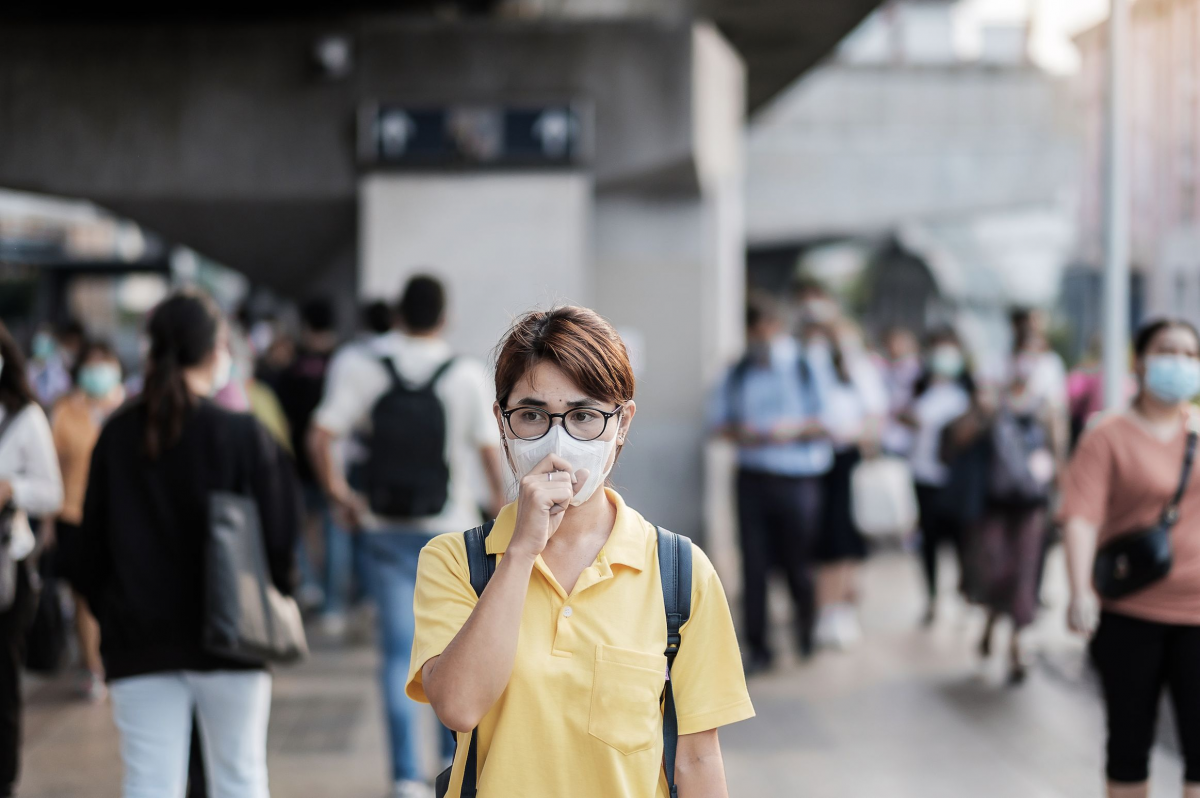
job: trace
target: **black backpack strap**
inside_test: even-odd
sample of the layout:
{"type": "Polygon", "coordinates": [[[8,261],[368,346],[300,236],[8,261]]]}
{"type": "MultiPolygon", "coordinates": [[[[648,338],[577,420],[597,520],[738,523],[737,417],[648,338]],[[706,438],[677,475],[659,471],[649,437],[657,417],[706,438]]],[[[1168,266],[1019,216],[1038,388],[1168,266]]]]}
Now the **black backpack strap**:
{"type": "Polygon", "coordinates": [[[678,790],[675,781],[675,772],[678,738],[678,719],[670,674],[676,656],[682,641],[681,628],[690,619],[692,576],[692,545],[690,539],[657,526],[659,564],[667,626],[667,642],[665,653],[667,660],[667,680],[664,690],[663,747],[663,765],[671,798],[678,798],[678,790]]]}
{"type": "Polygon", "coordinates": [[[382,365],[390,379],[393,388],[399,387],[402,388],[407,387],[405,382],[400,375],[393,359],[388,356],[379,357],[379,363],[382,365]]]}
{"type": "MultiPolygon", "coordinates": [[[[494,575],[496,564],[496,555],[486,553],[486,540],[494,525],[494,521],[489,521],[483,525],[464,532],[472,588],[480,598],[490,579],[494,575]]],[[[477,735],[474,729],[471,736],[460,794],[460,798],[475,798],[477,791],[477,735]]],[[[442,372],[449,366],[449,362],[438,369],[442,372]]]]}
{"type": "Polygon", "coordinates": [[[450,357],[435,370],[427,385],[428,389],[434,387],[450,368],[454,365],[456,358],[454,357],[450,357]]]}

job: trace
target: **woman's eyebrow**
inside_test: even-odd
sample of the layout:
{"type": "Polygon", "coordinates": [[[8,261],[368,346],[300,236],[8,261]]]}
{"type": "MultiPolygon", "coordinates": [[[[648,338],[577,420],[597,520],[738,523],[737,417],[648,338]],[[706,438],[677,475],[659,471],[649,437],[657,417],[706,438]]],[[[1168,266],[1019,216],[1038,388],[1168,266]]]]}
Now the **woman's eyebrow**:
{"type": "Polygon", "coordinates": [[[530,397],[526,397],[516,402],[513,406],[524,406],[545,407],[549,404],[546,401],[530,397]]]}
{"type": "Polygon", "coordinates": [[[581,399],[573,400],[567,403],[569,407],[577,408],[580,407],[595,407],[601,404],[599,401],[591,398],[585,398],[581,399]]]}

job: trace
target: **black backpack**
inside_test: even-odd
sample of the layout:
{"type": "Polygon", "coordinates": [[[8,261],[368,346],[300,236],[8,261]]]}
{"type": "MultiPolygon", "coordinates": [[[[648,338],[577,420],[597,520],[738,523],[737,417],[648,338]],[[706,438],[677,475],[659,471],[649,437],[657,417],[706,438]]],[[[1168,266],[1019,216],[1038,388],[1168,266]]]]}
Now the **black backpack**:
{"type": "MultiPolygon", "coordinates": [[[[670,677],[670,672],[681,642],[681,628],[691,616],[692,552],[690,539],[657,526],[659,565],[667,624],[665,655],[667,659],[667,676],[663,696],[663,730],[664,746],[663,763],[671,798],[679,798],[675,781],[675,767],[678,737],[678,720],[670,677]]],[[[496,555],[486,553],[486,539],[495,523],[490,522],[464,533],[472,588],[480,598],[496,568],[496,555]]],[[[463,781],[459,798],[477,798],[477,749],[476,734],[472,731],[463,781]]],[[[447,796],[452,768],[447,768],[436,780],[435,795],[439,798],[447,796]]]]}
{"type": "Polygon", "coordinates": [[[367,458],[362,471],[363,488],[372,512],[386,518],[419,518],[439,515],[447,503],[450,472],[445,453],[447,431],[446,412],[435,392],[436,384],[453,364],[453,358],[440,365],[425,386],[414,387],[404,382],[390,357],[379,360],[391,379],[391,387],[376,403],[371,413],[372,427],[367,458]]]}

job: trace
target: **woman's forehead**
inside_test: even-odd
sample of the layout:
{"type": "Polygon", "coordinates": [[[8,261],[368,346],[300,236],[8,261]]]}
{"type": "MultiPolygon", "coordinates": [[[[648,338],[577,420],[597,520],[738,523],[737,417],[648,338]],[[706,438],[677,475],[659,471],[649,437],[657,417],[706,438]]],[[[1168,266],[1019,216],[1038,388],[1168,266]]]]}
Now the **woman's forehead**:
{"type": "Polygon", "coordinates": [[[1167,349],[1194,352],[1200,351],[1200,343],[1192,332],[1185,327],[1175,326],[1161,331],[1152,342],[1152,349],[1167,349]]]}
{"type": "Polygon", "coordinates": [[[544,399],[558,399],[575,400],[588,397],[586,392],[560,368],[555,364],[545,361],[540,361],[522,375],[513,386],[511,396],[515,401],[528,397],[534,397],[544,399]]]}

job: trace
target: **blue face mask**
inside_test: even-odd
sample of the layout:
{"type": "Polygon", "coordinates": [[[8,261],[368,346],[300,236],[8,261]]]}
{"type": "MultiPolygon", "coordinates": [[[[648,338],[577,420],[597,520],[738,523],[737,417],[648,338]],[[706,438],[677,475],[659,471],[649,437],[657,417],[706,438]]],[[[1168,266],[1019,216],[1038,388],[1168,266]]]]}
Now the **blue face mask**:
{"type": "Polygon", "coordinates": [[[1176,403],[1190,400],[1200,392],[1200,360],[1191,357],[1179,355],[1156,355],[1146,359],[1145,388],[1160,400],[1166,403],[1176,403]]]}
{"type": "Polygon", "coordinates": [[[56,343],[53,337],[47,333],[42,332],[35,335],[32,344],[32,354],[34,358],[43,361],[49,360],[56,352],[56,343]]]}
{"type": "Polygon", "coordinates": [[[86,366],[80,369],[78,380],[79,388],[87,395],[94,398],[101,398],[106,396],[114,390],[120,383],[120,371],[116,365],[109,363],[100,363],[86,366]]]}

